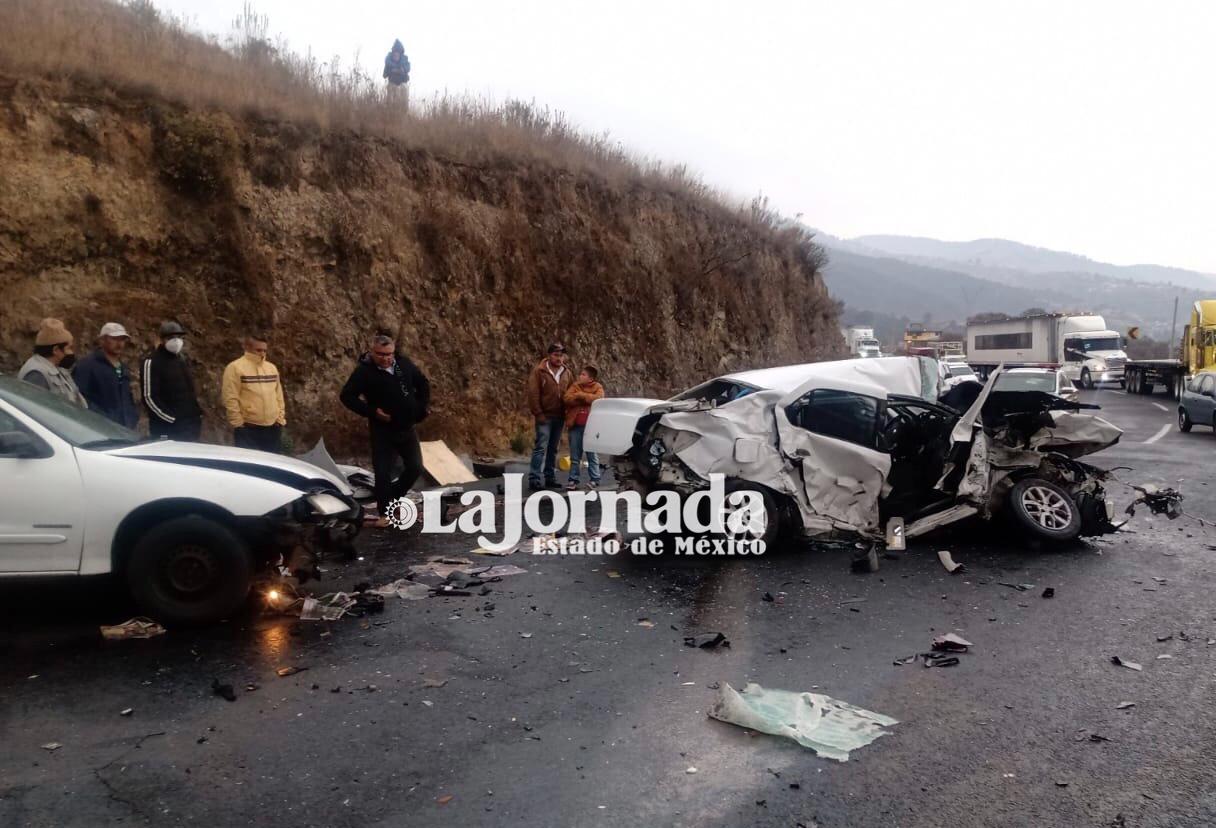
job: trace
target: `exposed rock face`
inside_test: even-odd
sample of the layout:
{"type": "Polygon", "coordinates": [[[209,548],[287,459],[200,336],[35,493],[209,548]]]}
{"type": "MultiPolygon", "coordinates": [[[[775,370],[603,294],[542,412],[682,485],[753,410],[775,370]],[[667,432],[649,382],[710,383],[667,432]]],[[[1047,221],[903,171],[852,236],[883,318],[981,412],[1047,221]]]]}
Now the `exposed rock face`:
{"type": "Polygon", "coordinates": [[[338,404],[337,393],[374,328],[388,329],[432,379],[435,404],[422,432],[472,451],[500,451],[529,421],[523,406],[523,380],[550,338],[565,341],[574,364],[595,363],[610,394],[663,395],[727,370],[813,360],[840,354],[835,309],[817,272],[816,248],[681,190],[503,159],[478,167],[375,138],[211,111],[190,111],[140,93],[0,77],[0,369],[10,373],[28,355],[39,318],[60,316],[86,348],[104,321],[121,321],[137,336],[131,359],[151,346],[159,320],[176,317],[192,332],[188,346],[213,439],[224,430],[217,390],[223,365],[240,354],[239,337],[248,330],[265,331],[287,387],[289,429],[298,447],[323,434],[337,454],[361,452],[364,426],[338,404]]]}

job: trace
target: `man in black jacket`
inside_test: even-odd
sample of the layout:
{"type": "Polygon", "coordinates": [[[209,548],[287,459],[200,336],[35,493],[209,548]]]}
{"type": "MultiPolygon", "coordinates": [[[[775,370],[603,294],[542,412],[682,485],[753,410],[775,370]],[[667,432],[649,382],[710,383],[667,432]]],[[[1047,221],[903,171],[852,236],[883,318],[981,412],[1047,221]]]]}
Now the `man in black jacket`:
{"type": "Polygon", "coordinates": [[[421,451],[415,425],[428,415],[430,388],[428,380],[412,362],[397,350],[394,340],[389,336],[377,335],[369,352],[362,355],[340,394],[341,401],[348,409],[368,419],[376,497],[379,509],[378,528],[386,528],[389,504],[409,491],[422,471],[421,451]],[[400,477],[393,479],[393,464],[398,455],[405,464],[400,477]]]}
{"type": "Polygon", "coordinates": [[[165,438],[184,441],[198,441],[201,431],[202,410],[198,403],[191,371],[186,361],[181,355],[184,345],[185,330],[177,322],[165,321],[159,328],[160,344],[143,362],[141,384],[142,397],[148,412],[150,435],[154,438],[165,438]]]}

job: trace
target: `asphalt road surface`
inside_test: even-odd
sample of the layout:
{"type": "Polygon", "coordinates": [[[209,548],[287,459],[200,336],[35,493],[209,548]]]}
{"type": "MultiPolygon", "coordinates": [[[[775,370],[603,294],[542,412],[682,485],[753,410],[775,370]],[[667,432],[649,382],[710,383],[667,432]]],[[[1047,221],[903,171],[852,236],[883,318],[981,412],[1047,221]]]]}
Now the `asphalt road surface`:
{"type": "MultiPolygon", "coordinates": [[[[104,583],[0,589],[0,826],[190,825],[345,826],[813,826],[869,825],[1196,826],[1216,823],[1216,720],[1214,716],[1216,532],[1186,518],[1172,522],[1140,513],[1122,533],[1060,550],[1029,543],[1003,523],[927,538],[874,574],[853,574],[841,550],[796,549],[752,559],[559,558],[518,554],[501,560],[529,570],[491,585],[489,595],[390,602],[382,614],[325,624],[253,614],[205,631],[177,631],[148,641],[102,642],[96,626],[129,618],[131,608],[104,583]],[[900,720],[887,734],[839,764],[792,743],[706,718],[718,682],[740,688],[750,680],[772,688],[820,692],[900,720]],[[893,664],[951,630],[976,645],[950,669],[893,664]],[[683,647],[685,632],[723,631],[733,646],[713,651],[683,647]],[[967,571],[948,576],[933,553],[947,547],[967,571]],[[235,686],[235,703],[212,694],[213,679],[235,686]],[[1144,665],[1140,672],[1111,664],[1113,655],[1144,665]],[[275,672],[289,665],[308,669],[286,678],[275,672]]],[[[1169,400],[1087,392],[1126,433],[1119,445],[1091,458],[1128,480],[1181,487],[1190,514],[1216,517],[1216,484],[1208,486],[1216,437],[1206,428],[1179,434],[1169,400]]],[[[330,583],[388,582],[431,555],[467,552],[467,540],[382,531],[364,535],[361,560],[331,569],[330,583]]],[[[1114,487],[1120,503],[1133,493],[1114,487]]]]}

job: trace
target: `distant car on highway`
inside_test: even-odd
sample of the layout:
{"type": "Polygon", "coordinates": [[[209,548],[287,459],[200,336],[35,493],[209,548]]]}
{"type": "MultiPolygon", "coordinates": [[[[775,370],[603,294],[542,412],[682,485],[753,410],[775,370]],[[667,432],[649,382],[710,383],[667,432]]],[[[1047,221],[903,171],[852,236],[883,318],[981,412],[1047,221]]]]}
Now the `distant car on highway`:
{"type": "Polygon", "coordinates": [[[943,383],[946,388],[951,388],[962,382],[972,382],[981,383],[980,379],[970,366],[960,359],[952,359],[939,362],[943,383]]]}
{"type": "Polygon", "coordinates": [[[1210,426],[1216,430],[1216,372],[1205,371],[1197,374],[1183,387],[1179,400],[1178,417],[1178,426],[1181,432],[1189,432],[1194,425],[1210,426]]]}
{"type": "Polygon", "coordinates": [[[1055,395],[1067,400],[1074,401],[1078,399],[1078,391],[1072,380],[1059,371],[1047,368],[1011,368],[1004,371],[998,380],[994,390],[1005,391],[1041,391],[1055,395]]]}

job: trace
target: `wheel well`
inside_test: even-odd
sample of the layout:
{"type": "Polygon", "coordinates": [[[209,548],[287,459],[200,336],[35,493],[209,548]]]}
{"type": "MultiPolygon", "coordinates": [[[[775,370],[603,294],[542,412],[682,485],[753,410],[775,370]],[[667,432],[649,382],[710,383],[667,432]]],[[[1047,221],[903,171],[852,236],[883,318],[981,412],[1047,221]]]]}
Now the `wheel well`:
{"type": "Polygon", "coordinates": [[[234,515],[213,503],[185,498],[174,498],[156,501],[142,505],[125,518],[116,531],[112,545],[112,573],[121,573],[133,548],[143,534],[158,524],[170,519],[190,515],[198,515],[212,519],[230,529],[237,531],[234,515]]]}

